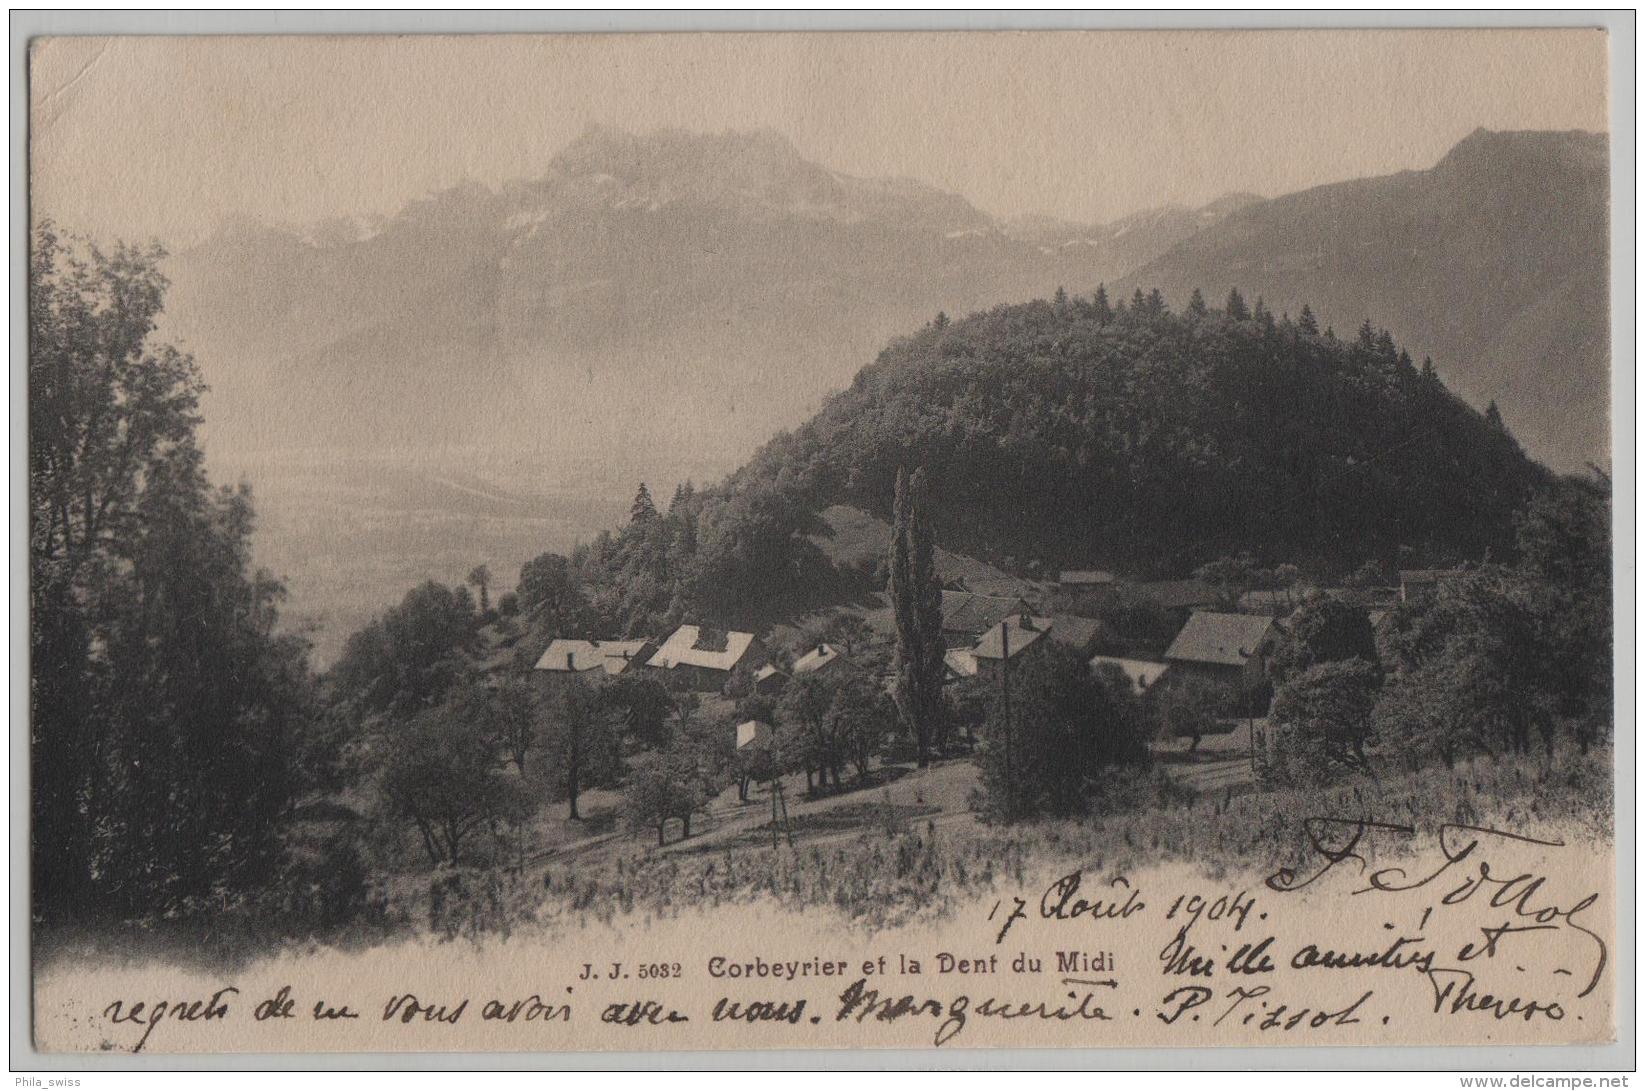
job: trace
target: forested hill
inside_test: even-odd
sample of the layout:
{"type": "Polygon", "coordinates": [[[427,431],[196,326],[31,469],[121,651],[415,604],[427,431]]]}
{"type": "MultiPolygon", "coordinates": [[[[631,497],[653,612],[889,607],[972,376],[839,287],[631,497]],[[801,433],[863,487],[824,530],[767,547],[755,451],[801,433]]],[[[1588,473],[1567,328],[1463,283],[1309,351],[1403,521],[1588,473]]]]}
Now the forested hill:
{"type": "Polygon", "coordinates": [[[1340,333],[1372,314],[1419,357],[1430,353],[1450,386],[1480,408],[1495,399],[1526,448],[1556,468],[1568,471],[1609,459],[1608,140],[1603,134],[1580,132],[1491,132],[1480,129],[1461,142],[1431,169],[1322,186],[1244,207],[1128,274],[1124,289],[1160,287],[1173,300],[1185,299],[1192,288],[1235,285],[1295,314],[1309,300],[1322,323],[1335,322],[1340,333]]]}
{"type": "Polygon", "coordinates": [[[1157,293],[1110,309],[1105,297],[1072,299],[1000,307],[950,324],[942,315],[914,336],[896,341],[804,427],[773,439],[729,484],[734,489],[764,482],[819,503],[847,502],[881,514],[888,509],[898,464],[923,465],[931,478],[940,540],[946,548],[1020,566],[1106,564],[1136,575],[1173,576],[1220,555],[1248,549],[1263,559],[1340,572],[1368,560],[1434,563],[1505,556],[1511,545],[1514,512],[1549,472],[1528,458],[1494,413],[1480,414],[1444,387],[1429,365],[1416,363],[1370,324],[1340,337],[1317,328],[1311,313],[1281,318],[1234,295],[1224,307],[1207,308],[1197,295],[1175,315],[1157,293]]]}

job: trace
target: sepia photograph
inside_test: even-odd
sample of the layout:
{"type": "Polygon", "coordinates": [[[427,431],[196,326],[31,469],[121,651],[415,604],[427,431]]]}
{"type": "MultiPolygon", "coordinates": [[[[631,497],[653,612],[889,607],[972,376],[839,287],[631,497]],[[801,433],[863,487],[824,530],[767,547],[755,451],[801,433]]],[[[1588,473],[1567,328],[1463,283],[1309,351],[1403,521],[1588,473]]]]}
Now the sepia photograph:
{"type": "Polygon", "coordinates": [[[1594,27],[974,32],[38,36],[28,43],[26,281],[26,489],[13,490],[27,557],[26,797],[14,796],[27,909],[28,1040],[66,1069],[81,1055],[1319,1046],[1601,1046],[1618,1040],[1619,983],[1632,1014],[1632,893],[1618,881],[1618,717],[1632,761],[1632,664],[1615,659],[1614,475],[1632,504],[1632,404],[1613,406],[1613,274],[1614,182],[1610,30],[1594,27]]]}

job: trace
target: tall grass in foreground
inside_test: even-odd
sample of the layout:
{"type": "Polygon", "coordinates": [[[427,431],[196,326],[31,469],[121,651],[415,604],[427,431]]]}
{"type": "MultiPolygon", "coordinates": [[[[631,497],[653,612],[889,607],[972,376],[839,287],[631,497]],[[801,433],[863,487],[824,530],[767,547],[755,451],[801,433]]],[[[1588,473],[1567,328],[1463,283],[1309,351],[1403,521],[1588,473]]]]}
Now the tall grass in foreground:
{"type": "MultiPolygon", "coordinates": [[[[1301,865],[1310,852],[1302,824],[1310,817],[1362,818],[1409,825],[1424,835],[1416,844],[1430,847],[1436,827],[1449,822],[1505,827],[1532,834],[1556,834],[1568,843],[1608,845],[1613,837],[1613,765],[1609,749],[1587,753],[1488,759],[1317,789],[1190,797],[1170,781],[1143,776],[1115,787],[1100,817],[985,827],[969,820],[937,826],[929,817],[890,805],[864,807],[854,833],[818,830],[832,839],[771,849],[762,835],[711,851],[658,853],[638,842],[616,854],[589,855],[545,868],[440,868],[431,874],[401,875],[379,890],[378,911],[325,932],[293,934],[265,914],[243,909],[184,919],[54,931],[35,937],[36,967],[63,957],[115,965],[155,958],[175,964],[223,967],[294,946],[360,948],[417,936],[478,941],[535,933],[553,934],[592,923],[667,917],[696,908],[769,900],[790,911],[833,910],[868,932],[943,916],[994,891],[1043,884],[1075,867],[1107,875],[1167,862],[1186,862],[1215,879],[1230,873],[1301,865]]],[[[1399,851],[1386,840],[1372,850],[1399,851]]]]}
{"type": "Polygon", "coordinates": [[[1302,824],[1310,817],[1362,818],[1413,826],[1425,845],[1441,824],[1500,825],[1525,832],[1556,832],[1569,842],[1607,842],[1613,837],[1613,777],[1610,751],[1510,759],[1474,759],[1449,770],[1434,768],[1375,780],[1365,778],[1323,789],[1289,790],[1172,802],[1152,798],[1152,785],[1129,785],[1104,816],[996,827],[965,825],[940,828],[929,821],[867,828],[853,840],[776,849],[747,847],[715,854],[639,854],[551,869],[543,875],[540,902],[530,908],[531,892],[520,890],[523,914],[544,924],[613,921],[622,914],[669,916],[681,909],[770,898],[789,909],[832,907],[872,931],[942,914],[992,888],[1054,878],[1053,868],[1063,865],[1108,873],[1131,871],[1156,863],[1185,860],[1215,878],[1234,871],[1301,865],[1311,850],[1302,824]]]}

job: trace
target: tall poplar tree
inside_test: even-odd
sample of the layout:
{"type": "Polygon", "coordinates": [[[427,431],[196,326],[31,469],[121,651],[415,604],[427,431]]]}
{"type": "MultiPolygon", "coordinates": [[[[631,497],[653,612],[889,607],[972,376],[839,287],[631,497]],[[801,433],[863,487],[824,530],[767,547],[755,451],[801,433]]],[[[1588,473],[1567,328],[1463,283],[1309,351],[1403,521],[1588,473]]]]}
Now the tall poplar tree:
{"type": "Polygon", "coordinates": [[[922,469],[911,477],[899,467],[894,504],[893,532],[889,562],[889,582],[896,626],[896,702],[900,715],[915,741],[918,765],[928,766],[933,745],[942,738],[944,708],[942,690],[945,649],[943,634],[941,588],[936,574],[934,535],[924,501],[925,477],[922,469]]]}

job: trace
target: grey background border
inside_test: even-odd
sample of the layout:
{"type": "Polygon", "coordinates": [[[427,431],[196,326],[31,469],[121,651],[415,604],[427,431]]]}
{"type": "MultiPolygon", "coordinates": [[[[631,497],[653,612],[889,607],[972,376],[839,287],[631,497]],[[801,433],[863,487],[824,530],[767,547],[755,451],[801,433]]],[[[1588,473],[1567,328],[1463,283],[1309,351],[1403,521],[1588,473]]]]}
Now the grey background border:
{"type": "Polygon", "coordinates": [[[1630,1071],[1636,1068],[1636,548],[1636,12],[1626,9],[1573,11],[947,11],[458,12],[454,11],[234,12],[221,11],[79,12],[10,12],[10,415],[9,420],[10,796],[9,1058],[11,1071],[673,1069],[944,1069],[1291,1070],[1630,1071]],[[1610,32],[1614,542],[1616,562],[1616,802],[1617,926],[1612,958],[1618,984],[1617,1043],[1599,1047],[1242,1048],[1007,1050],[884,1050],[630,1053],[402,1054],[230,1054],[206,1056],[63,1055],[35,1053],[29,1033],[27,807],[27,574],[25,390],[27,202],[27,43],[43,34],[279,34],[628,32],[674,30],[927,30],[1548,27],[1602,27],[1610,32]]]}

